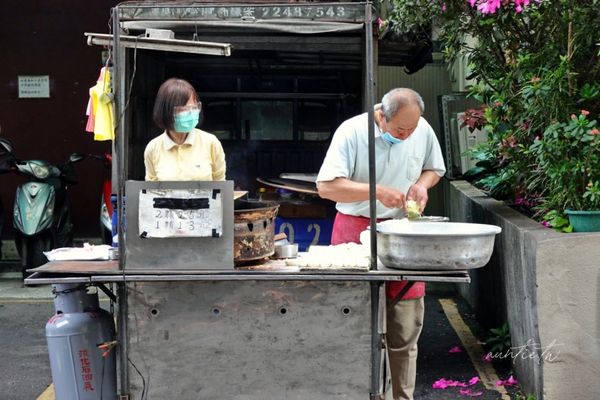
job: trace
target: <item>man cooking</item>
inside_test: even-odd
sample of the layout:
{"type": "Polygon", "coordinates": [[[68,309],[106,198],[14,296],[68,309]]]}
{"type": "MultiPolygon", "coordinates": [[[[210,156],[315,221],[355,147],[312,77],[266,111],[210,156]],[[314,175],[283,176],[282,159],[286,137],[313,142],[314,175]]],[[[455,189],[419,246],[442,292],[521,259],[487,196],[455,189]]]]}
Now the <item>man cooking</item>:
{"type": "MultiPolygon", "coordinates": [[[[407,200],[415,200],[422,212],[428,199],[428,190],[436,184],[446,172],[439,143],[433,130],[423,117],[424,104],[420,94],[404,87],[390,90],[375,107],[374,118],[375,125],[376,213],[378,219],[403,218],[407,200]]],[[[333,227],[331,245],[352,242],[359,243],[359,234],[369,226],[368,113],[363,113],[345,121],[337,128],[317,178],[317,185],[320,196],[337,202],[336,206],[337,212],[333,227]]],[[[416,375],[417,343],[423,324],[425,282],[410,283],[406,281],[386,283],[387,309],[387,344],[391,370],[393,395],[394,400],[413,400],[416,375]]]]}

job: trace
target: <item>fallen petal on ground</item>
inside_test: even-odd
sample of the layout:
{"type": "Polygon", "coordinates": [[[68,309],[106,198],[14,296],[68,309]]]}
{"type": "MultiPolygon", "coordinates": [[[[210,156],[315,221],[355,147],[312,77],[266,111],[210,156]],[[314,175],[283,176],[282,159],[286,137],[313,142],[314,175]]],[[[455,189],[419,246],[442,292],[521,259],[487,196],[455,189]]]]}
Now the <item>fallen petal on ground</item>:
{"type": "MultiPolygon", "coordinates": [[[[470,385],[468,384],[460,381],[454,380],[448,380],[444,378],[440,378],[432,384],[432,388],[437,389],[445,389],[449,387],[466,387],[470,385]]],[[[471,382],[472,378],[469,382],[471,382]]]]}
{"type": "Polygon", "coordinates": [[[456,346],[452,347],[449,351],[449,353],[461,353],[462,351],[462,350],[459,346],[456,346]]]}
{"type": "Polygon", "coordinates": [[[484,394],[482,393],[484,392],[480,391],[474,392],[469,389],[461,389],[460,388],[459,393],[464,396],[474,397],[478,397],[484,394]]]}
{"type": "Polygon", "coordinates": [[[469,380],[468,385],[471,386],[477,384],[480,380],[480,378],[476,376],[474,377],[473,377],[469,380]]]}

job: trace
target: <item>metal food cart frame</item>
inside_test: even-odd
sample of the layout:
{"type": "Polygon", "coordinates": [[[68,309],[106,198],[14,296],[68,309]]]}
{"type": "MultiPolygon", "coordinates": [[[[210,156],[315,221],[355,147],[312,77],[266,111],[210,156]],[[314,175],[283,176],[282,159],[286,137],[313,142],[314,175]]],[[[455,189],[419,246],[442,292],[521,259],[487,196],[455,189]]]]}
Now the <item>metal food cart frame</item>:
{"type": "MultiPolygon", "coordinates": [[[[373,3],[369,1],[350,3],[294,3],[280,4],[281,7],[301,6],[307,9],[324,8],[345,5],[359,11],[360,18],[354,22],[361,24],[364,37],[364,106],[368,113],[369,200],[370,206],[370,246],[371,262],[368,272],[317,272],[286,268],[263,270],[259,267],[229,271],[203,271],[192,273],[177,274],[126,272],[127,260],[123,250],[117,266],[116,261],[100,262],[52,262],[35,270],[36,272],[26,280],[26,284],[71,283],[81,283],[98,286],[105,291],[105,283],[117,284],[117,295],[109,296],[118,303],[119,375],[121,399],[128,399],[130,394],[129,342],[128,321],[128,282],[169,282],[286,281],[361,282],[368,282],[370,288],[371,354],[370,399],[383,399],[384,384],[381,373],[383,366],[382,353],[385,349],[380,319],[385,306],[385,296],[381,293],[382,283],[388,281],[409,280],[455,282],[470,282],[469,274],[464,270],[439,272],[391,270],[377,264],[377,251],[375,177],[374,99],[376,86],[375,67],[375,47],[373,41],[373,3]]],[[[142,48],[141,40],[123,34],[121,19],[123,12],[136,13],[134,8],[145,9],[177,8],[194,10],[197,16],[208,3],[162,3],[147,2],[146,4],[136,3],[122,3],[112,9],[112,36],[97,36],[88,38],[89,43],[111,45],[114,70],[114,82],[116,126],[116,140],[113,146],[115,165],[113,172],[117,177],[118,216],[124,215],[125,182],[128,175],[125,156],[127,152],[127,122],[126,117],[131,80],[127,75],[126,48],[142,48]]],[[[127,247],[124,218],[119,218],[119,243],[127,247]]],[[[246,5],[269,6],[274,4],[246,3],[246,5]]],[[[194,11],[186,16],[182,13],[181,18],[193,18],[194,11]]],[[[225,3],[222,9],[227,9],[236,5],[225,3]]],[[[227,50],[221,47],[222,54],[227,56],[227,50]]],[[[210,44],[207,51],[216,51],[210,44]]]]}

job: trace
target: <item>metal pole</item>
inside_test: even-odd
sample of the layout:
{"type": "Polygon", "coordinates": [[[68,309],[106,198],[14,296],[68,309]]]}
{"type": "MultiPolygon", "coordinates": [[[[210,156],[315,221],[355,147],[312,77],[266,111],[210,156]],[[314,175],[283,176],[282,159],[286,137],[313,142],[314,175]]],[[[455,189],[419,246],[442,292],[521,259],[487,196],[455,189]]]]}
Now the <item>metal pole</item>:
{"type": "MultiPolygon", "coordinates": [[[[124,271],[124,194],[125,169],[124,148],[125,139],[124,133],[125,89],[125,59],[119,38],[120,34],[119,9],[117,5],[112,10],[113,27],[113,63],[115,72],[113,76],[113,84],[115,96],[115,113],[117,125],[115,153],[116,157],[117,185],[118,232],[120,251],[119,263],[122,271],[124,271]]],[[[129,392],[128,349],[127,320],[127,282],[118,283],[118,319],[119,345],[120,390],[121,396],[128,396],[129,392]]]]}
{"type": "Polygon", "coordinates": [[[372,8],[372,2],[367,2],[365,6],[365,42],[366,80],[365,84],[366,104],[368,116],[368,149],[369,173],[370,239],[371,261],[370,270],[377,270],[377,249],[376,222],[377,216],[376,211],[376,174],[375,151],[374,124],[374,94],[375,84],[373,66],[373,53],[372,8]]]}
{"type": "MultiPolygon", "coordinates": [[[[374,70],[372,16],[372,3],[368,1],[365,5],[365,57],[366,65],[365,88],[366,102],[368,117],[368,148],[369,170],[369,186],[371,262],[370,269],[377,270],[376,203],[376,176],[375,153],[374,122],[374,91],[375,87],[374,70]]],[[[379,308],[380,282],[373,282],[370,284],[371,298],[371,345],[372,349],[371,374],[371,399],[379,398],[380,381],[381,339],[379,327],[379,308]]]]}

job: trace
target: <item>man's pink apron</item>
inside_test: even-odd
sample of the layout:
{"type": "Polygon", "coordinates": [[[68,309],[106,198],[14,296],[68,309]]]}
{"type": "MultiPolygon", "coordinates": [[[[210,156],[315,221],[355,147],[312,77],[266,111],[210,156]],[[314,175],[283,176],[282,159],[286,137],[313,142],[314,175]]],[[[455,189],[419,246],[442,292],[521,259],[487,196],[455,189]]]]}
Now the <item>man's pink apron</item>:
{"type": "MultiPolygon", "coordinates": [[[[338,212],[334,221],[331,239],[331,244],[334,245],[353,242],[354,243],[360,243],[359,237],[360,233],[369,227],[369,219],[364,217],[348,215],[338,212]]],[[[413,286],[401,297],[402,300],[419,298],[425,296],[425,282],[414,282],[413,286]]],[[[397,282],[390,282],[386,283],[386,294],[388,298],[393,299],[399,294],[408,283],[408,281],[399,281],[397,282]]]]}

